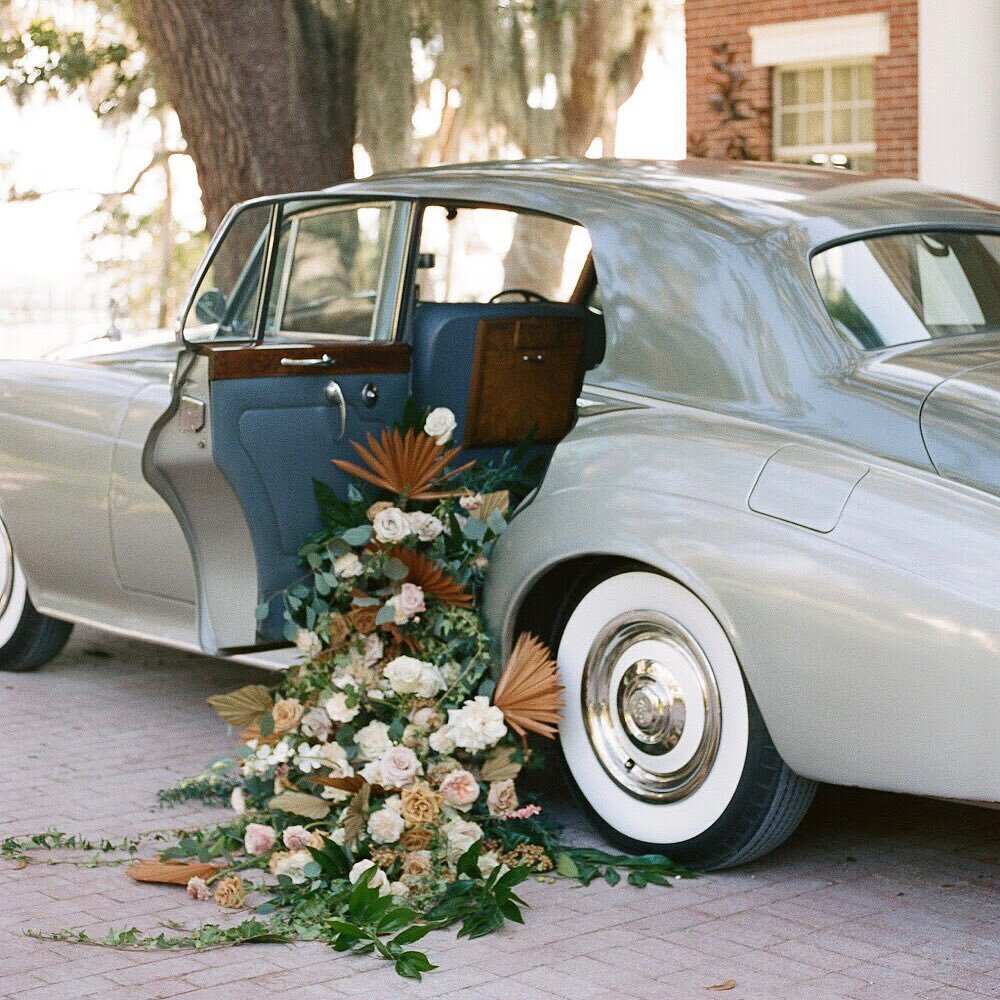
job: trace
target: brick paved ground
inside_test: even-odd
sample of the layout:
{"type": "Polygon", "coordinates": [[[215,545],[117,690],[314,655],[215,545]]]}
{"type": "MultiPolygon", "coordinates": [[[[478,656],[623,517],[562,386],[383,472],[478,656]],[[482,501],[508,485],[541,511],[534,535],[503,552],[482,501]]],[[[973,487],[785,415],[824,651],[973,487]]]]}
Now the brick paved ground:
{"type": "MultiPolygon", "coordinates": [[[[136,954],[24,938],[23,928],[138,926],[149,929],[166,920],[194,921],[218,914],[211,904],[190,903],[180,889],[132,884],[120,868],[92,869],[34,864],[19,872],[0,862],[0,996],[51,1000],[92,996],[113,1000],[182,996],[202,1000],[408,996],[480,998],[638,997],[646,1000],[713,996],[704,987],[734,978],[733,1000],[790,1000],[1000,997],[1000,813],[904,797],[825,789],[805,824],[785,848],[751,867],[704,877],[668,889],[527,884],[528,923],[470,944],[440,932],[427,938],[432,958],[442,967],[419,984],[400,981],[376,960],[334,955],[320,945],[254,946],[197,954],[136,954]]],[[[4,795],[0,801],[0,836],[53,827],[115,837],[142,830],[189,825],[214,815],[201,807],[157,810],[154,792],[226,749],[226,740],[204,698],[258,677],[254,670],[78,631],[66,654],[40,674],[0,676],[4,795]]],[[[593,836],[570,806],[560,800],[559,811],[582,839],[593,836]]]]}

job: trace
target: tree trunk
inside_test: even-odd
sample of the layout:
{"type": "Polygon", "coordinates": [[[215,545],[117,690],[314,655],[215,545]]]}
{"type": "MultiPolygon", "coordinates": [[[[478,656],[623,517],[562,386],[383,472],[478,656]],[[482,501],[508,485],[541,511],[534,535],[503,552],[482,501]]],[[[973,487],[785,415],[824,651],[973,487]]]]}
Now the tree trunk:
{"type": "Polygon", "coordinates": [[[150,54],[159,86],[179,116],[182,132],[197,169],[208,227],[214,229],[234,202],[264,194],[320,188],[353,176],[354,106],[354,33],[352,5],[346,0],[133,0],[134,22],[139,35],[150,54]]]}

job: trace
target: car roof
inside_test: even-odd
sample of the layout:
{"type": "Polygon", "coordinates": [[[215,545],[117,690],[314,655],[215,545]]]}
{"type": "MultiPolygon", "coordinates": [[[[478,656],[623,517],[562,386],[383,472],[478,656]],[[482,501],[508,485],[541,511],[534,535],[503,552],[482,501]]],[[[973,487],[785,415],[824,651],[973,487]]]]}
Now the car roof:
{"type": "Polygon", "coordinates": [[[801,225],[822,237],[830,230],[853,231],[905,224],[968,223],[1000,224],[1000,206],[935,189],[909,179],[879,177],[847,171],[805,166],[694,158],[675,161],[545,158],[448,165],[380,175],[339,186],[335,191],[408,195],[518,203],[517,194],[528,189],[546,189],[553,210],[563,203],[570,218],[590,201],[603,201],[610,190],[637,206],[687,206],[747,231],[758,232],[778,226],[801,225]]]}

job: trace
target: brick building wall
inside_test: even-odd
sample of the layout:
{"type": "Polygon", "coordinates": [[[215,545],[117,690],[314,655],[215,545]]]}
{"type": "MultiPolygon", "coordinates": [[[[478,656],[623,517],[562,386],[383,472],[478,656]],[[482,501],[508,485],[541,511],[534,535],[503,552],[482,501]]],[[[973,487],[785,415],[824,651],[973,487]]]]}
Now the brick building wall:
{"type": "Polygon", "coordinates": [[[875,125],[875,171],[882,175],[916,178],[918,169],[918,0],[699,0],[685,0],[687,55],[687,122],[689,153],[702,144],[708,156],[725,156],[725,138],[712,134],[720,120],[709,104],[711,95],[715,92],[712,45],[726,42],[748,76],[743,94],[751,105],[761,112],[756,122],[746,123],[745,130],[759,159],[772,158],[771,108],[772,96],[772,68],[752,66],[750,26],[857,14],[888,13],[889,22],[889,55],[874,57],[875,125]]]}

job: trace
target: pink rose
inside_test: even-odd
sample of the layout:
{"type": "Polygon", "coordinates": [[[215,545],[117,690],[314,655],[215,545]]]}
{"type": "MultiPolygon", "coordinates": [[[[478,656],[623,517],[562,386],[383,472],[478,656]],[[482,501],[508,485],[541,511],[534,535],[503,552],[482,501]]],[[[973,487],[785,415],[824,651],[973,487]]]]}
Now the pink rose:
{"type": "Polygon", "coordinates": [[[449,773],[440,785],[440,792],[448,803],[463,811],[468,810],[478,797],[480,792],[479,783],[469,771],[462,769],[458,769],[449,773]]]}
{"type": "Polygon", "coordinates": [[[390,599],[395,613],[396,624],[404,624],[412,618],[426,610],[423,589],[417,585],[410,583],[403,583],[399,594],[390,599]]]}
{"type": "Polygon", "coordinates": [[[282,838],[285,847],[291,851],[297,851],[304,850],[310,842],[311,834],[307,829],[301,826],[293,826],[287,828],[283,831],[282,838]]]}
{"type": "Polygon", "coordinates": [[[268,825],[252,823],[246,827],[244,843],[247,853],[257,856],[265,854],[274,847],[276,839],[275,829],[268,825]]]}
{"type": "Polygon", "coordinates": [[[423,767],[411,748],[403,746],[393,746],[382,756],[377,765],[378,783],[388,788],[403,788],[412,782],[416,775],[422,773],[423,767]]]}

